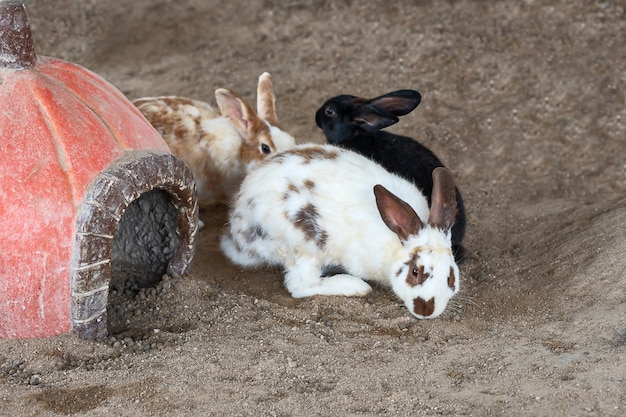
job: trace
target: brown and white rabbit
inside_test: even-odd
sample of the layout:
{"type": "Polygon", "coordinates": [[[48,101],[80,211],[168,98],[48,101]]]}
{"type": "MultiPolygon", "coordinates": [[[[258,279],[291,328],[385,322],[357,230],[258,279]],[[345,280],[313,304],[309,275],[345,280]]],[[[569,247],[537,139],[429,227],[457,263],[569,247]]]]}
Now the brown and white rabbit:
{"type": "Polygon", "coordinates": [[[207,103],[182,97],[172,96],[151,97],[136,99],[133,103],[164,139],[169,146],[171,151],[188,165],[197,183],[199,205],[204,206],[227,202],[236,191],[247,170],[269,155],[291,148],[296,144],[292,136],[279,128],[275,108],[275,98],[269,72],[259,76],[257,92],[257,112],[245,101],[234,92],[225,88],[216,89],[215,96],[220,110],[219,112],[207,103]]]}
{"type": "Polygon", "coordinates": [[[284,283],[293,298],[317,295],[363,296],[372,290],[364,280],[370,280],[389,285],[410,311],[418,318],[435,318],[443,312],[452,296],[459,291],[459,271],[451,249],[451,229],[457,212],[455,187],[451,174],[445,167],[436,168],[432,173],[434,182],[431,209],[426,197],[410,182],[386,170],[378,164],[360,154],[330,145],[306,144],[270,157],[249,172],[243,182],[230,210],[228,228],[220,243],[222,250],[231,261],[246,268],[265,264],[282,266],[285,270],[284,283]],[[323,277],[323,271],[330,266],[339,266],[344,273],[323,277]]]}

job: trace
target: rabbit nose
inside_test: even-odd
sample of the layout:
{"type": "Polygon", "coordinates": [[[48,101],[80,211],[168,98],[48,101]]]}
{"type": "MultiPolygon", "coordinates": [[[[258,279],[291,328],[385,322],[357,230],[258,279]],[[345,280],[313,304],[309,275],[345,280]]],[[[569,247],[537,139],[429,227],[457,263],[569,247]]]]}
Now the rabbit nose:
{"type": "Polygon", "coordinates": [[[435,303],[434,296],[427,301],[420,297],[418,297],[413,300],[413,312],[418,315],[425,317],[432,315],[435,309],[435,303]]]}

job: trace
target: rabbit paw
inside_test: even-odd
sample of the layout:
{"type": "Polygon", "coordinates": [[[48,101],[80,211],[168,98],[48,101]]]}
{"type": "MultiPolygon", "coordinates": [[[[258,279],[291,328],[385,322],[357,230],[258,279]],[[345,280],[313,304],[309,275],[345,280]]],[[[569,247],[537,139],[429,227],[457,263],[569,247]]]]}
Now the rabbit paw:
{"type": "Polygon", "coordinates": [[[371,291],[371,287],[364,281],[360,278],[345,274],[340,274],[309,281],[296,280],[286,281],[287,288],[294,298],[300,298],[318,295],[324,295],[355,296],[362,297],[366,295],[371,291]]]}

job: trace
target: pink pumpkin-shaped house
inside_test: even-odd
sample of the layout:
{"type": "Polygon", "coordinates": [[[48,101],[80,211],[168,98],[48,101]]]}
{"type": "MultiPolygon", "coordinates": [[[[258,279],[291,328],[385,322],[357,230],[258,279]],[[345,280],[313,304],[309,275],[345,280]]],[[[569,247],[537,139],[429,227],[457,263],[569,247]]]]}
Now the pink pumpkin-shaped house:
{"type": "Polygon", "coordinates": [[[188,273],[195,249],[198,215],[195,184],[192,175],[183,162],[171,154],[165,142],[121,92],[100,77],[82,67],[56,59],[36,56],[27,15],[22,2],[15,0],[0,0],[0,178],[0,338],[47,337],[72,330],[81,338],[101,338],[107,334],[107,302],[110,282],[115,262],[134,262],[136,255],[150,246],[148,260],[141,265],[157,265],[155,272],[188,273]],[[172,213],[173,221],[154,220],[148,237],[132,228],[135,224],[147,221],[148,215],[124,222],[126,208],[143,199],[146,212],[165,204],[160,212],[172,213]],[[120,234],[129,241],[136,240],[134,245],[114,243],[120,234]],[[151,235],[154,241],[146,243],[151,235]]]}

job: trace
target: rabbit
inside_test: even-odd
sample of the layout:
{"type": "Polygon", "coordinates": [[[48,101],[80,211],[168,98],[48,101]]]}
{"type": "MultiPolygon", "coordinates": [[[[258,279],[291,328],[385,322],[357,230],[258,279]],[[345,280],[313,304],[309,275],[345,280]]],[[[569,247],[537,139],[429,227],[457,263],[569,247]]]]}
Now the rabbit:
{"type": "Polygon", "coordinates": [[[221,251],[234,263],[243,267],[258,267],[264,264],[281,266],[285,269],[284,284],[293,298],[323,295],[363,296],[372,290],[364,279],[389,285],[416,318],[435,318],[443,312],[450,298],[459,291],[459,270],[451,250],[451,229],[456,214],[455,187],[450,171],[442,167],[433,170],[432,209],[428,205],[427,198],[410,182],[385,170],[382,166],[355,152],[326,144],[301,144],[292,149],[272,156],[248,173],[230,207],[228,224],[220,240],[221,251]],[[323,277],[327,266],[339,266],[344,273],[323,277]]]}
{"type": "MultiPolygon", "coordinates": [[[[412,90],[397,90],[372,99],[368,99],[347,95],[339,95],[328,100],[317,110],[315,118],[317,126],[322,129],[328,143],[356,151],[380,164],[388,170],[411,181],[426,194],[430,201],[433,183],[431,174],[434,168],[444,166],[434,153],[414,139],[380,130],[398,122],[400,116],[408,114],[418,106],[421,100],[420,92],[412,90]]],[[[462,244],[466,227],[466,217],[464,204],[460,191],[456,187],[457,216],[452,231],[452,247],[457,261],[461,262],[465,256],[465,250],[462,244]]]]}
{"type": "Polygon", "coordinates": [[[196,181],[198,189],[198,204],[202,207],[228,202],[237,189],[247,170],[269,155],[291,148],[295,145],[295,140],[291,135],[279,128],[275,110],[275,100],[270,74],[266,72],[259,77],[257,92],[257,112],[245,101],[234,92],[225,88],[218,88],[215,92],[219,112],[207,103],[183,97],[172,96],[150,97],[137,99],[132,102],[165,140],[173,154],[185,162],[190,169],[196,181]]]}

